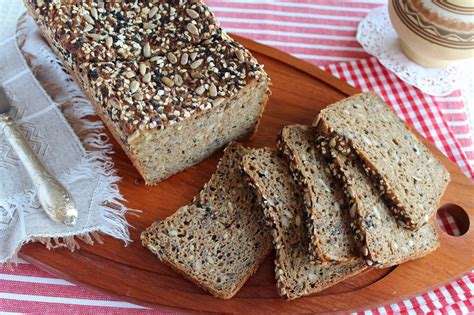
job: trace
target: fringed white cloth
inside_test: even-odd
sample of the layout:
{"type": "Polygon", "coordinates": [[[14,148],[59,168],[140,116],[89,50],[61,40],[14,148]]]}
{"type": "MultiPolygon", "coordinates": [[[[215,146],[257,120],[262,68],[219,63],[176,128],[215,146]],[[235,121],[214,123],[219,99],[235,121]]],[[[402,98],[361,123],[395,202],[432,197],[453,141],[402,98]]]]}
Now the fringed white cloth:
{"type": "Polygon", "coordinates": [[[79,248],[78,239],[90,244],[101,241],[99,235],[104,234],[123,240],[125,244],[130,242],[129,227],[124,214],[131,210],[123,205],[126,201],[120,193],[117,184],[120,179],[116,174],[111,158],[112,148],[103,129],[103,122],[87,120],[87,116],[94,115],[93,108],[43,39],[31,18],[25,15],[20,19],[16,33],[0,43],[0,85],[4,86],[13,106],[14,119],[39,157],[63,183],[71,193],[79,210],[78,222],[74,227],[67,227],[51,221],[41,208],[26,172],[0,130],[0,263],[9,261],[15,257],[23,244],[33,241],[40,241],[49,248],[66,247],[72,250],[79,248]]]}

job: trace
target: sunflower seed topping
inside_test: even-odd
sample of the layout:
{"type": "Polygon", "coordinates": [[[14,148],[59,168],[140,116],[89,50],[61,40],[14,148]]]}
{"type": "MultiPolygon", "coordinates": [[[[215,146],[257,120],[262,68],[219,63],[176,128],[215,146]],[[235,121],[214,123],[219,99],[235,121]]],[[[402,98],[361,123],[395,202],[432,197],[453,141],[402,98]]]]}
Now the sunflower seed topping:
{"type": "Polygon", "coordinates": [[[88,33],[87,36],[95,41],[99,41],[101,38],[102,37],[98,34],[92,33],[88,33]]]}
{"type": "Polygon", "coordinates": [[[244,55],[242,51],[242,49],[241,51],[240,49],[236,51],[236,55],[239,61],[243,62],[245,59],[244,55]]]}
{"type": "Polygon", "coordinates": [[[182,77],[178,74],[176,75],[175,76],[174,81],[177,86],[182,86],[183,82],[183,81],[182,77]]]}
{"type": "Polygon", "coordinates": [[[191,9],[186,9],[186,12],[189,17],[193,19],[195,19],[199,17],[199,15],[195,10],[191,9]]]}
{"type": "Polygon", "coordinates": [[[202,85],[198,87],[195,91],[197,95],[202,95],[205,91],[205,87],[206,86],[202,85]]]}
{"type": "Polygon", "coordinates": [[[140,83],[137,81],[132,81],[130,85],[130,91],[132,94],[138,91],[139,87],[140,87],[140,83]]]}
{"type": "Polygon", "coordinates": [[[176,56],[171,52],[170,51],[167,55],[167,57],[170,63],[172,64],[176,64],[177,62],[178,61],[176,56]]]}
{"type": "Polygon", "coordinates": [[[143,80],[144,83],[148,83],[150,82],[152,77],[151,73],[148,73],[144,75],[142,80],[143,80]]]}
{"type": "Polygon", "coordinates": [[[85,14],[83,17],[86,22],[92,25],[95,24],[94,20],[92,18],[89,14],[85,14]]]}
{"type": "Polygon", "coordinates": [[[155,6],[151,8],[148,14],[148,18],[150,19],[154,17],[158,11],[158,7],[156,6],[155,6]]]}
{"type": "Polygon", "coordinates": [[[135,72],[131,71],[127,71],[124,75],[125,75],[125,77],[129,79],[134,77],[136,75],[135,72]]]}
{"type": "Polygon", "coordinates": [[[151,56],[151,48],[149,43],[148,42],[146,43],[145,44],[143,48],[143,54],[145,58],[150,58],[151,56]]]}
{"type": "Polygon", "coordinates": [[[217,89],[215,85],[213,84],[215,83],[211,83],[211,85],[209,87],[209,93],[211,97],[216,97],[217,95],[217,89]]]}
{"type": "Polygon", "coordinates": [[[203,61],[203,59],[199,59],[195,61],[190,65],[191,69],[196,69],[202,65],[203,61]]]}
{"type": "MultiPolygon", "coordinates": [[[[67,39],[71,48],[67,63],[72,68],[80,67],[91,82],[93,97],[104,100],[104,104],[111,119],[127,135],[142,129],[163,129],[193,115],[197,111],[219,106],[233,97],[252,80],[259,80],[266,77],[260,66],[249,56],[247,51],[238,45],[220,29],[212,14],[200,1],[192,1],[184,7],[181,2],[165,1],[100,1],[94,2],[78,1],[68,2],[36,0],[35,7],[54,8],[57,14],[45,16],[45,24],[61,38],[67,39]]],[[[58,47],[62,45],[59,40],[58,47]]]]}
{"type": "Polygon", "coordinates": [[[180,65],[186,65],[188,61],[189,56],[188,53],[183,53],[181,57],[180,63],[182,64],[180,65]]]}
{"type": "Polygon", "coordinates": [[[154,29],[158,26],[157,25],[153,23],[149,22],[145,22],[143,25],[143,26],[145,30],[154,29]]]}
{"type": "Polygon", "coordinates": [[[144,76],[146,74],[147,68],[146,64],[144,63],[140,63],[139,68],[139,70],[140,74],[144,76]]]}
{"type": "Polygon", "coordinates": [[[170,78],[166,77],[162,77],[161,80],[165,85],[169,87],[173,87],[174,85],[174,83],[170,78]]]}
{"type": "Polygon", "coordinates": [[[197,36],[199,35],[199,31],[195,25],[191,23],[188,23],[187,26],[187,30],[192,34],[197,36]]]}
{"type": "Polygon", "coordinates": [[[89,32],[93,30],[94,28],[91,24],[87,23],[86,24],[84,30],[84,32],[88,33],[89,32]]]}
{"type": "Polygon", "coordinates": [[[99,18],[98,16],[98,12],[96,8],[94,7],[92,7],[90,11],[91,14],[93,18],[97,20],[99,18]]]}
{"type": "Polygon", "coordinates": [[[109,36],[108,35],[105,39],[105,41],[107,48],[111,48],[113,44],[113,38],[109,36]]]}

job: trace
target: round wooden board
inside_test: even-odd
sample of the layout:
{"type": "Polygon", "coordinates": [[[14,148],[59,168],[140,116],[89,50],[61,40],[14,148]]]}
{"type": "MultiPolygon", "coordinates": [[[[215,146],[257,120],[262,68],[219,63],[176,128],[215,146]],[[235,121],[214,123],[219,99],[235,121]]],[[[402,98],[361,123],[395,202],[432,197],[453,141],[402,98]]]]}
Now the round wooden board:
{"type": "MultiPolygon", "coordinates": [[[[215,169],[220,153],[185,171],[174,176],[154,187],[145,186],[139,175],[118,145],[113,141],[116,152],[113,157],[119,175],[123,178],[119,186],[121,191],[129,201],[128,207],[144,210],[139,217],[130,215],[126,217],[135,228],[130,230],[133,243],[125,247],[123,243],[109,237],[104,237],[104,244],[91,246],[82,243],[80,250],[72,253],[65,249],[49,251],[40,244],[35,243],[24,246],[20,254],[21,257],[60,277],[116,296],[122,299],[164,310],[200,311],[209,312],[247,312],[251,311],[280,312],[321,312],[359,310],[381,305],[433,288],[470,270],[474,265],[473,253],[474,239],[472,228],[462,237],[451,237],[438,229],[442,239],[442,246],[434,253],[424,258],[389,269],[371,270],[343,282],[318,294],[291,301],[281,300],[277,293],[274,277],[273,254],[268,257],[256,273],[232,300],[220,300],[211,296],[160,263],[151,252],[142,247],[139,236],[142,231],[157,219],[164,219],[181,206],[188,203],[210,177],[215,169]]],[[[272,94],[256,135],[244,144],[254,147],[273,146],[279,130],[285,125],[293,123],[309,124],[319,111],[329,104],[356,93],[356,89],[303,61],[266,46],[235,36],[242,43],[253,52],[272,78],[272,94]]],[[[452,180],[440,204],[458,204],[469,214],[463,221],[467,225],[474,220],[474,187],[456,166],[423,139],[450,171],[452,180]]]]}

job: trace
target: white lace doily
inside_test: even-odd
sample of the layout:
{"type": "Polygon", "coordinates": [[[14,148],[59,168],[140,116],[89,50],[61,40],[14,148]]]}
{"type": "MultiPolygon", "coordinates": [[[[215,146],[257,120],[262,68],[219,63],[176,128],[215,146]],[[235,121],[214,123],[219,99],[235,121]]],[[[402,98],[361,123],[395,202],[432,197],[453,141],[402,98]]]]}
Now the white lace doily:
{"type": "Polygon", "coordinates": [[[466,80],[472,70],[474,65],[472,61],[463,61],[452,64],[444,68],[425,68],[413,62],[404,54],[400,45],[399,37],[392,25],[389,17],[387,5],[373,10],[358,25],[357,40],[367,52],[377,58],[387,69],[395,74],[402,80],[409,84],[417,87],[424,93],[435,96],[444,96],[462,87],[462,82],[466,80]]]}

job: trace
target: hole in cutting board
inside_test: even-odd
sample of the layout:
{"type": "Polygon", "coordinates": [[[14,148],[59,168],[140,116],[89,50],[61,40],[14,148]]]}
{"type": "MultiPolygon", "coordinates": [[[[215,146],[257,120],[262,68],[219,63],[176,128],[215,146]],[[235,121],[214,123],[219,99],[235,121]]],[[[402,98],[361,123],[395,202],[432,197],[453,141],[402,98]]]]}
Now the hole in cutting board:
{"type": "Polygon", "coordinates": [[[448,203],[444,205],[438,209],[436,217],[437,223],[446,234],[453,236],[461,236],[465,234],[469,230],[470,224],[469,217],[463,208],[455,204],[448,203]]]}

